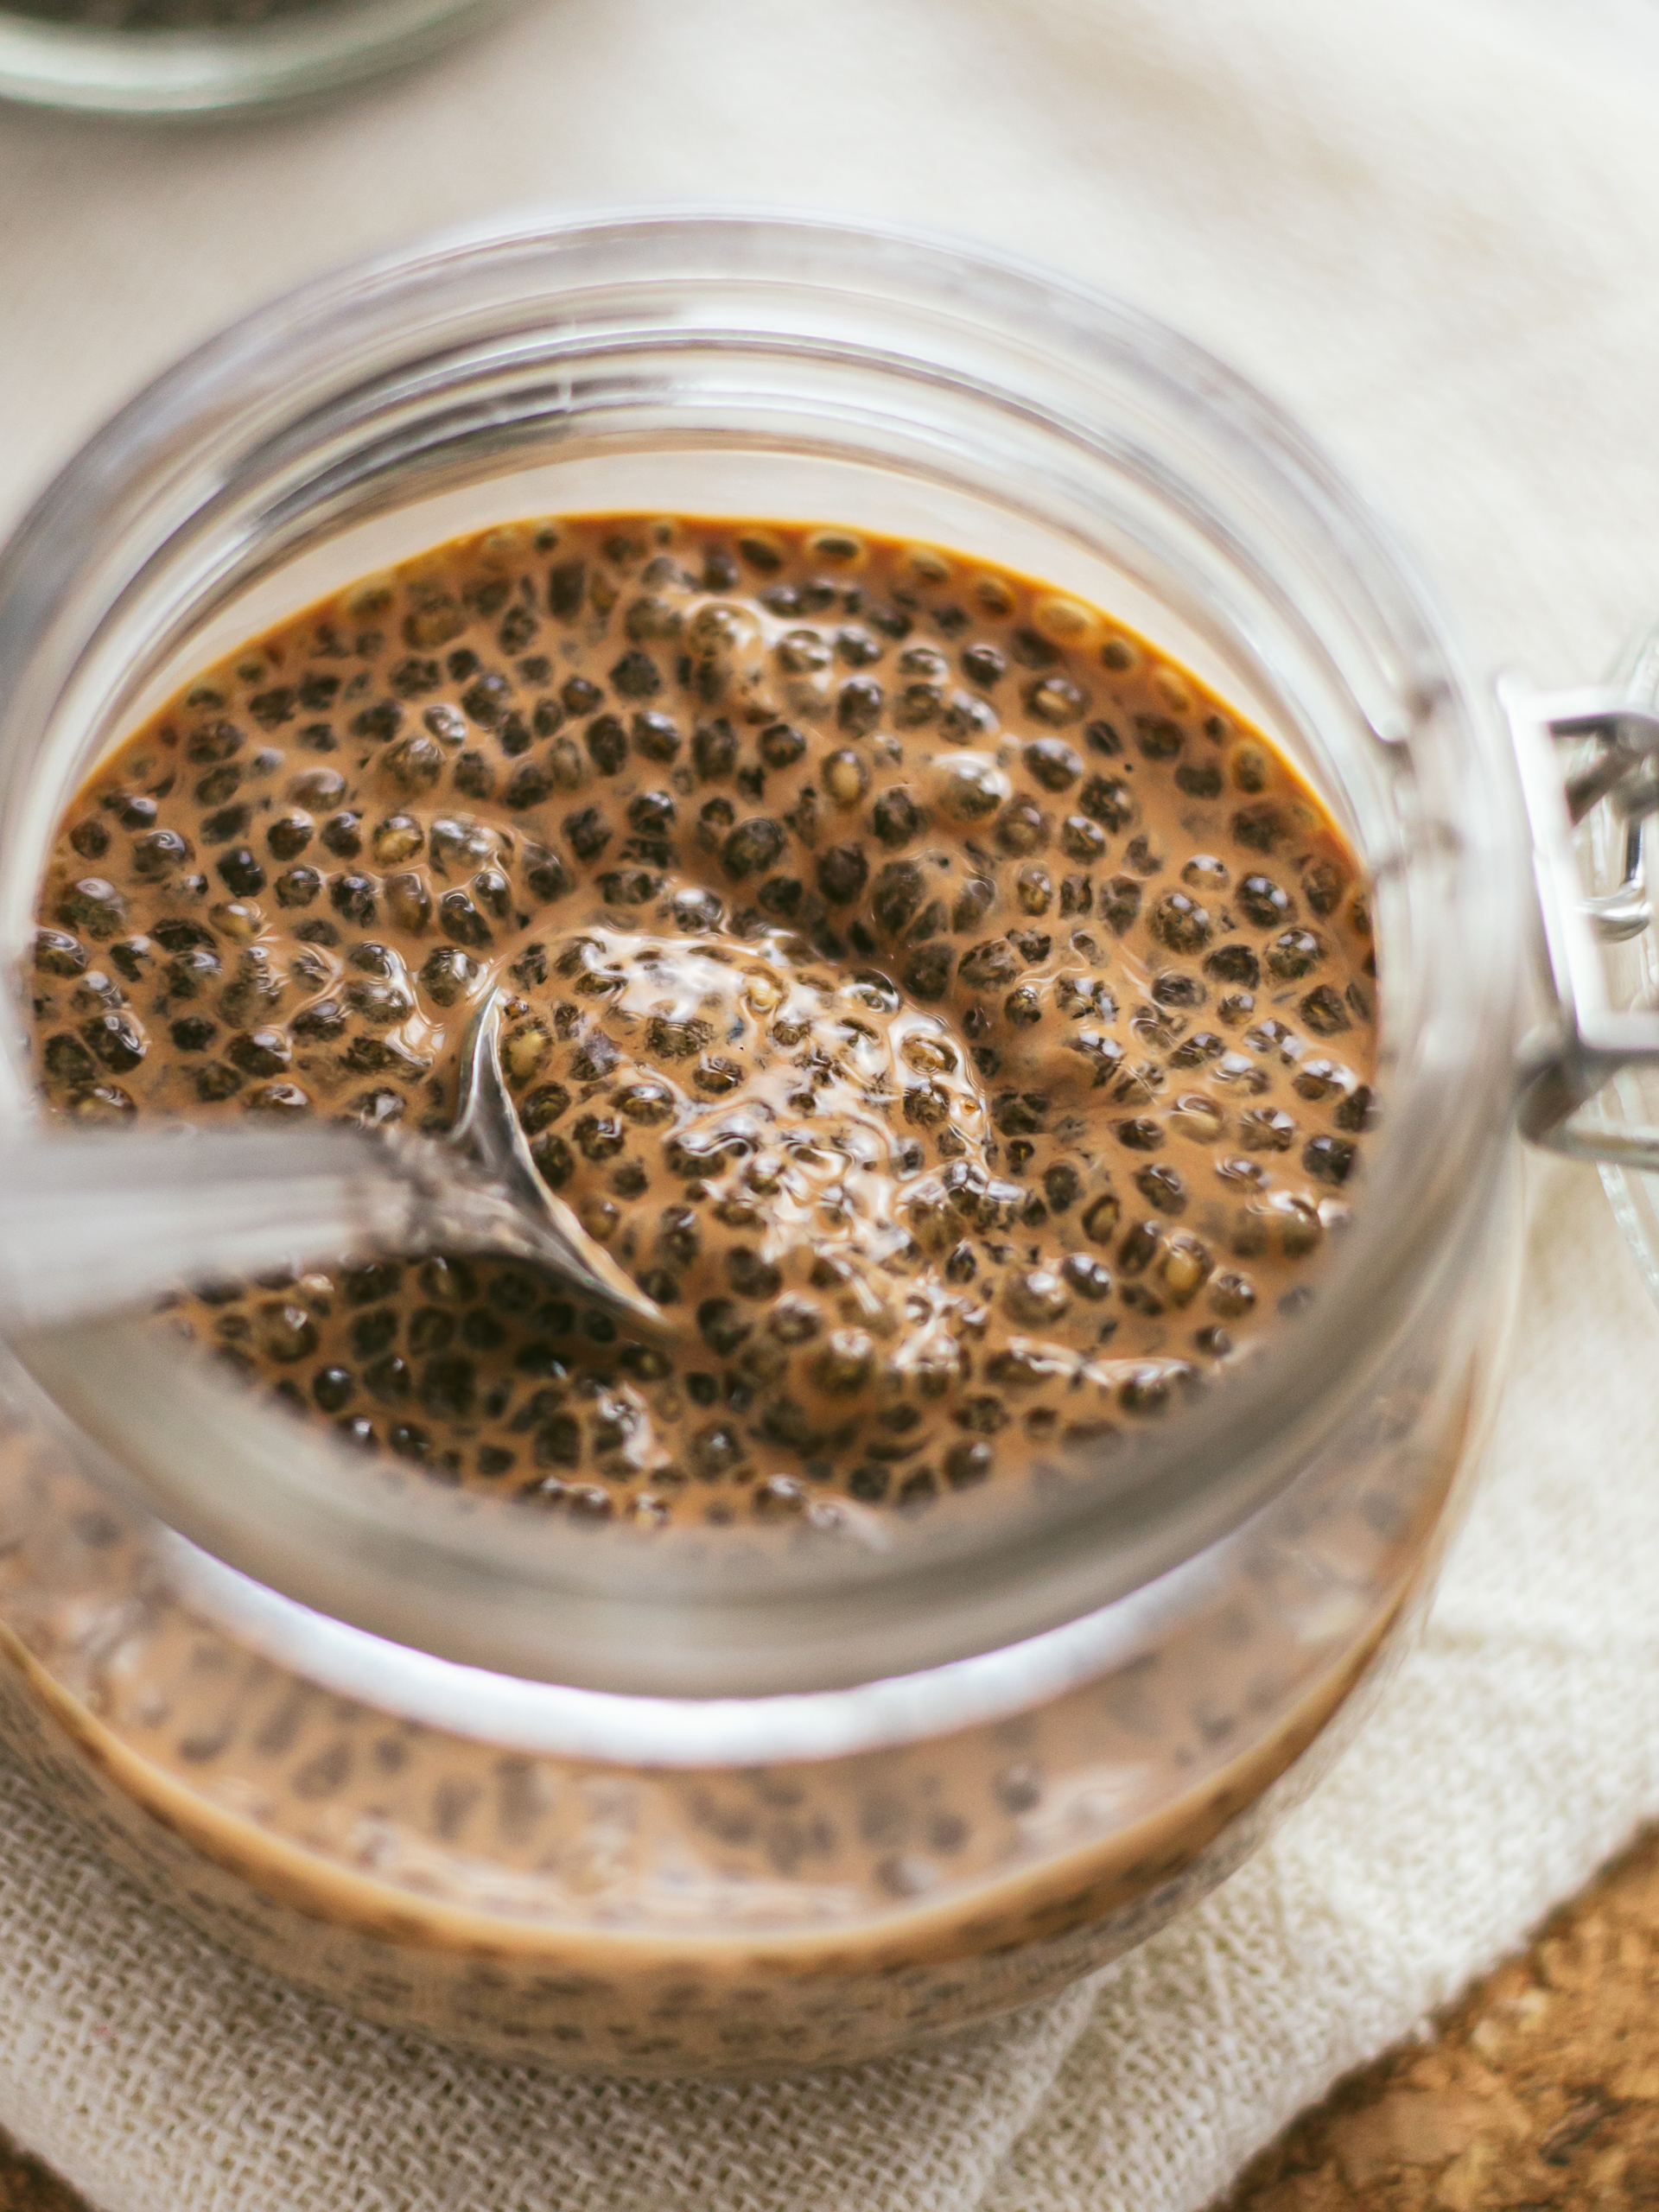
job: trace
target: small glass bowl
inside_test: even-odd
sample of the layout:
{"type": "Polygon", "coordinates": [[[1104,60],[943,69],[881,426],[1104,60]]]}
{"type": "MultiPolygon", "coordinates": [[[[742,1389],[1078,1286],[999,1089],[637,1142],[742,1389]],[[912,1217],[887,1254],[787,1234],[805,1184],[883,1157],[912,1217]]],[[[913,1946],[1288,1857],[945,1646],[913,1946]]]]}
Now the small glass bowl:
{"type": "Polygon", "coordinates": [[[505,10],[506,0],[111,0],[111,4],[49,6],[42,0],[36,8],[0,7],[0,99],[61,110],[133,118],[200,119],[255,107],[308,101],[427,57],[505,10]]]}

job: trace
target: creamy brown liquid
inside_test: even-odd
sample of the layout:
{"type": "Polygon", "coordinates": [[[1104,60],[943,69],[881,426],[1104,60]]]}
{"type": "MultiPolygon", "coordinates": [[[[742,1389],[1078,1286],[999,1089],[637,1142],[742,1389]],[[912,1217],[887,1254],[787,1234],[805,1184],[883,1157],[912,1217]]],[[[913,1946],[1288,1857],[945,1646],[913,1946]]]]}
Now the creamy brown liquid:
{"type": "MultiPolygon", "coordinates": [[[[683,1351],[633,1343],[524,1269],[466,1260],[348,1266],[190,1294],[158,1319],[374,1452],[581,1520],[836,1522],[1027,1479],[1181,1407],[1305,1302],[1375,1112],[1370,944],[1363,886],[1339,832],[1275,749],[1189,676],[1093,608],[952,555],[818,529],[608,517],[516,527],[441,548],[254,639],[149,720],[92,779],[66,819],[41,891],[35,1012],[43,1087],[57,1110],[86,1119],[312,1114],[444,1128],[467,1013],[498,981],[512,992],[505,1061],[543,1173],[683,1331],[683,1351]]],[[[1257,1545],[1226,1593],[1104,1678],[995,1726],[836,1760],[683,1774],[502,1752],[300,1684],[172,1599],[80,1481],[0,1454],[5,1648],[34,1699],[7,1724],[112,1836],[228,1939],[362,2010],[517,2054],[652,2072],[851,2060],[1051,1989],[1140,1936],[1227,1867],[1421,1585],[1464,1422],[1453,1408],[1422,1452],[1414,1397],[1355,1498],[1332,1470],[1303,1503],[1294,1545],[1257,1545]]]]}
{"type": "Polygon", "coordinates": [[[65,824],[42,892],[36,1012],[42,1078],[54,1105],[80,1117],[328,1115],[442,1129],[454,1113],[455,1055],[471,1006],[498,982],[509,988],[505,1062],[542,1173],[683,1332],[683,1352],[629,1343],[524,1269],[460,1260],[353,1267],[190,1299],[174,1317],[224,1357],[368,1447],[588,1517],[817,1518],[928,1503],[1165,1414],[1310,1294],[1302,1278],[1343,1201],[1373,1109],[1370,930],[1352,854],[1288,764],[1187,675],[1077,601],[937,552],[830,531],[606,517],[493,532],[443,547],[252,640],[141,728],[87,785],[65,824]]]}
{"type": "Polygon", "coordinates": [[[69,1583],[65,1544],[98,1516],[27,1484],[56,1600],[29,1605],[27,1547],[0,1557],[0,1591],[29,1643],[0,1626],[0,1646],[28,1700],[0,1698],[0,1730],[127,1859],[222,1939],[278,1972],[397,2026],[423,2026],[505,2056],[640,2072],[749,2071],[855,2061],[1048,1993],[1144,1936],[1233,1868],[1332,1756],[1352,1721],[1328,1725],[1421,1599],[1465,1433],[1454,1418],[1435,1453],[1404,1444],[1397,1466],[1373,1463],[1365,1503],[1306,1497],[1294,1546],[1266,1546],[1208,1618],[1033,1713],[933,1741],[832,1761],[679,1773],[521,1755],[419,1727],[294,1680],[171,1602],[156,1606],[153,1578],[105,1541],[69,1583]],[[1379,1535],[1383,1499],[1400,1516],[1379,1535]]]}

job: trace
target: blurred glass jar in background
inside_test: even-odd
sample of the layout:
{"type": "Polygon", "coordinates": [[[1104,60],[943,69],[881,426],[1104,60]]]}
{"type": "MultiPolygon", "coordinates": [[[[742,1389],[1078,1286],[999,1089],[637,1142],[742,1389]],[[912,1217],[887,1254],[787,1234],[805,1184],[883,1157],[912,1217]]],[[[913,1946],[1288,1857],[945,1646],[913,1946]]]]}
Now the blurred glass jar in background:
{"type": "MultiPolygon", "coordinates": [[[[358,1465],[118,1328],[12,1349],[0,1506],[0,1726],[131,1866],[230,1945],[372,2017],[543,2063],[671,2073],[855,2061],[1041,1995],[1140,1940],[1232,1870],[1324,1767],[1421,1612],[1484,1439],[1516,1273],[1512,1122],[1530,920],[1526,829],[1494,715],[1473,695],[1414,579],[1316,452],[1220,366],[1137,314],[950,249],[826,226],[680,217],[460,238],[331,281],[257,315],[143,393],[65,472],[0,562],[0,937],[20,962],[52,830],[87,770],[194,667],[322,593],[458,533],[531,515],[629,511],[804,518],[949,545],[1113,610],[1273,734],[1345,830],[1374,884],[1385,1109],[1364,1188],[1313,1306],[1255,1367],[1064,1493],[964,1492],[868,1551],[569,1537],[437,1491],[391,1497],[358,1465]]],[[[40,1110],[11,1023],[0,1031],[0,1134],[40,1110]]]]}
{"type": "Polygon", "coordinates": [[[503,10],[507,0],[7,0],[0,8],[0,99],[82,112],[154,118],[205,118],[257,106],[310,99],[422,59],[503,10]]]}

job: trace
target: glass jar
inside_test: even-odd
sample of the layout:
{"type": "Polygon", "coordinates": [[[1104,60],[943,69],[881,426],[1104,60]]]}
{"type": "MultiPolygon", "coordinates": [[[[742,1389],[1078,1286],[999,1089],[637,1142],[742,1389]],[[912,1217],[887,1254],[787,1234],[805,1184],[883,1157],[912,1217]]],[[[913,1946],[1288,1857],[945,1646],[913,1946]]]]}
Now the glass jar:
{"type": "MultiPolygon", "coordinates": [[[[1211,359],[1135,312],[945,245],[807,222],[674,216],[458,237],[309,289],[242,322],[150,386],[90,443],[22,526],[0,569],[0,931],[19,956],[53,827],[88,768],[193,668],[322,593],[458,532],[536,514],[614,510],[810,518],[946,544],[1109,607],[1272,731],[1352,838],[1374,887],[1384,1109],[1363,1191],[1309,1307],[1248,1371],[1098,1465],[1013,1503],[988,1484],[864,1550],[539,1537],[445,1492],[399,1497],[123,1325],[60,1332],[10,1347],[0,1482],[0,1726],[130,1864],[226,1943],[373,2018],[546,2063],[670,2074],[855,2061],[1040,1995],[1135,1942],[1224,1876],[1323,1770],[1421,1614],[1484,1439],[1516,1278],[1515,1100],[1545,1074],[1527,822],[1498,713],[1467,683],[1423,590],[1351,493],[1286,420],[1211,359]]],[[[0,1033],[0,1127],[39,1111],[16,1022],[0,1033]]]]}
{"type": "Polygon", "coordinates": [[[0,9],[0,99],[64,110],[133,118],[189,118],[313,99],[424,58],[501,10],[505,0],[10,0],[0,9]]]}

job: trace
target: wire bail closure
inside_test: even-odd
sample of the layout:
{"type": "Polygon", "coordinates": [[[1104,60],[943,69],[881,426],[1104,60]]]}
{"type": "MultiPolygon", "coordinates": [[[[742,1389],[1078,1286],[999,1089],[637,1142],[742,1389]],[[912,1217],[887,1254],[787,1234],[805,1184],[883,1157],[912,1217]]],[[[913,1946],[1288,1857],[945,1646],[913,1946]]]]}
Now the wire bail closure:
{"type": "Polygon", "coordinates": [[[1610,687],[1539,693],[1513,678],[1497,687],[1510,731],[1527,813],[1554,1013],[1522,1046],[1518,1124],[1527,1139],[1573,1159],[1659,1172],[1659,1125],[1618,1126],[1592,1109],[1607,1084],[1627,1068],[1659,1064],[1659,1007],[1614,1005],[1601,946],[1637,938],[1654,921],[1648,823],[1659,808],[1659,712],[1610,687]],[[1599,896],[1586,890],[1573,833],[1602,807],[1609,808],[1622,834],[1622,875],[1617,888],[1599,896]],[[1590,747],[1564,778],[1560,748],[1590,747]]]}

